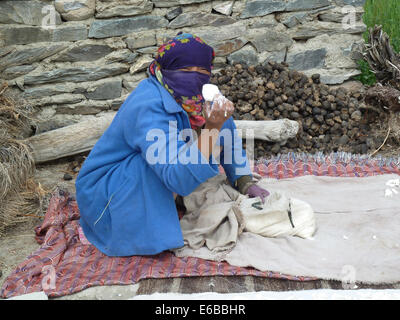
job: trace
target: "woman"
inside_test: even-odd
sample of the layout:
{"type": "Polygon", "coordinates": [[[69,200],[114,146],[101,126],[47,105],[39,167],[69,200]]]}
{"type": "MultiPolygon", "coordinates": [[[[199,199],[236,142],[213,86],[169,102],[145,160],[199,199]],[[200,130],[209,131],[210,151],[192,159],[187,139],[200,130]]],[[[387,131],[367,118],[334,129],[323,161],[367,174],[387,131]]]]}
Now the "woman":
{"type": "Polygon", "coordinates": [[[209,82],[214,54],[214,50],[198,37],[188,34],[179,35],[160,47],[156,58],[149,68],[149,78],[142,81],[121,106],[112,123],[95,145],[84,163],[76,180],[77,200],[81,215],[80,224],[87,239],[106,255],[113,256],[148,255],[156,254],[165,250],[178,248],[184,245],[175,202],[176,195],[185,196],[189,194],[205,181],[219,173],[218,165],[212,152],[215,145],[220,148],[220,162],[224,169],[231,184],[251,197],[259,196],[263,199],[270,193],[251,182],[251,172],[241,142],[235,131],[235,125],[231,116],[233,112],[233,105],[229,100],[222,104],[214,104],[211,110],[210,104],[205,104],[201,94],[203,85],[209,82]],[[233,138],[228,148],[216,139],[223,128],[232,133],[233,138]],[[226,162],[227,154],[231,155],[233,150],[239,150],[245,160],[240,163],[234,159],[226,162]],[[191,129],[199,135],[197,139],[195,134],[184,141],[180,135],[186,129],[191,129]],[[192,161],[186,162],[178,161],[190,148],[192,161]]]}

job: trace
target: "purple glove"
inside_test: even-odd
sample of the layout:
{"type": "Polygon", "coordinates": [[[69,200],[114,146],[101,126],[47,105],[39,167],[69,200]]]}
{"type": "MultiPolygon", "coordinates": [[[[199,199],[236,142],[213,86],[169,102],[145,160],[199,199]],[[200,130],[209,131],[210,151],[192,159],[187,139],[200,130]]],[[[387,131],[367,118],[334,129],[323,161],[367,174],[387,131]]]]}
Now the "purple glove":
{"type": "Polygon", "coordinates": [[[255,184],[254,184],[247,188],[247,194],[250,198],[259,197],[261,198],[262,202],[263,203],[264,203],[264,199],[269,196],[270,193],[266,190],[262,188],[255,184]]]}

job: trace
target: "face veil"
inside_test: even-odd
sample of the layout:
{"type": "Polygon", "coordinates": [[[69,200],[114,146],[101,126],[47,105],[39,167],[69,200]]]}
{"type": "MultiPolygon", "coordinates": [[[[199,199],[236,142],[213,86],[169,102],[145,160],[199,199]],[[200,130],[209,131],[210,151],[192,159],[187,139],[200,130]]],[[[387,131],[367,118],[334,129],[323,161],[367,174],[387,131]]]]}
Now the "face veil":
{"type": "Polygon", "coordinates": [[[203,114],[203,107],[204,99],[202,95],[202,86],[210,81],[210,76],[196,71],[182,71],[178,69],[189,67],[201,67],[211,73],[212,63],[215,56],[213,48],[208,45],[200,38],[194,35],[188,33],[179,34],[158,48],[156,57],[149,67],[149,71],[151,75],[156,77],[159,82],[163,85],[188,114],[191,126],[194,129],[202,127],[205,122],[203,114]]]}

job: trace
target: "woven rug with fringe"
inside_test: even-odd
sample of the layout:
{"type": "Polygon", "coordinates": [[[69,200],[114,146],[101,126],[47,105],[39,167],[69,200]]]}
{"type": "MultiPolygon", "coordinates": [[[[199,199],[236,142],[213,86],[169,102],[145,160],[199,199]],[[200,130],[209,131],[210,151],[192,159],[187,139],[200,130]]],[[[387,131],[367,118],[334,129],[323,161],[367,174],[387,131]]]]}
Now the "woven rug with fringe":
{"type": "MultiPolygon", "coordinates": [[[[43,291],[50,297],[57,297],[72,294],[93,286],[110,285],[126,285],[136,283],[142,279],[205,276],[241,276],[248,275],[302,281],[318,280],[315,278],[286,275],[275,272],[262,272],[256,269],[231,266],[227,263],[207,260],[192,257],[178,258],[172,253],[167,251],[157,255],[149,256],[109,257],[103,254],[92,245],[80,241],[79,232],[79,211],[74,197],[67,192],[59,190],[52,197],[46,214],[43,223],[35,228],[36,238],[41,247],[33,253],[12,272],[5,281],[0,293],[1,298],[6,298],[34,292],[43,291]]],[[[345,153],[334,153],[327,155],[320,153],[314,155],[290,153],[257,161],[253,167],[253,171],[263,176],[278,179],[309,175],[341,177],[363,177],[391,173],[400,175],[400,158],[369,157],[364,155],[356,155],[345,153]]]]}

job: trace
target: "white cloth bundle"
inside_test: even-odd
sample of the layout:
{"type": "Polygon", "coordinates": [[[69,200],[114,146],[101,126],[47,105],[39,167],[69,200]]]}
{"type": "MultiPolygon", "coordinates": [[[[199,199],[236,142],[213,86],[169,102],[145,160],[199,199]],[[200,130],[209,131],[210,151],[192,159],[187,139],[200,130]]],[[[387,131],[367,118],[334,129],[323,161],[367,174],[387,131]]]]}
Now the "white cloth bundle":
{"type": "Polygon", "coordinates": [[[272,192],[266,199],[264,205],[256,198],[247,198],[242,200],[239,206],[241,214],[243,215],[244,226],[244,230],[267,237],[298,236],[307,239],[311,239],[316,229],[316,225],[314,212],[311,206],[307,203],[301,200],[294,198],[289,198],[282,193],[278,192],[272,192]]]}

